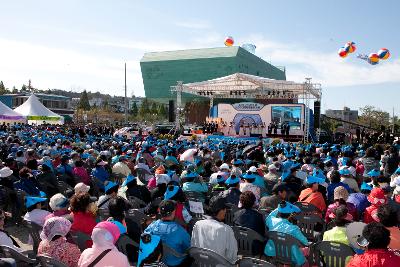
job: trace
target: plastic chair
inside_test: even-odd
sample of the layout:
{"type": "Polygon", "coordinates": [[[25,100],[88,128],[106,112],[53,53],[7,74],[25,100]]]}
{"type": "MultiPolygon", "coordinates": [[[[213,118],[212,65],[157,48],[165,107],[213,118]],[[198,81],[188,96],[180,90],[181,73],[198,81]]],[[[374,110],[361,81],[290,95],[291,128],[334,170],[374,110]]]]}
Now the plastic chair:
{"type": "Polygon", "coordinates": [[[355,254],[354,253],[353,249],[349,246],[342,243],[329,241],[322,241],[314,244],[310,247],[309,262],[310,266],[336,267],[346,267],[346,258],[351,257],[355,254]]]}
{"type": "Polygon", "coordinates": [[[63,263],[62,262],[58,260],[45,255],[39,255],[38,254],[37,259],[42,267],[69,267],[63,263]]]}
{"type": "Polygon", "coordinates": [[[147,205],[144,201],[134,196],[127,196],[128,201],[131,203],[134,209],[138,209],[144,207],[148,206],[147,205]]]}
{"type": "Polygon", "coordinates": [[[0,246],[1,254],[8,258],[13,258],[16,262],[18,267],[19,266],[25,266],[23,265],[33,266],[36,264],[36,260],[31,258],[24,254],[17,251],[10,247],[3,245],[0,246]]]}
{"type": "Polygon", "coordinates": [[[235,237],[238,243],[238,254],[241,255],[245,256],[262,255],[265,244],[265,238],[255,231],[251,229],[245,227],[237,226],[232,226],[232,228],[234,232],[235,237]]]}
{"type": "Polygon", "coordinates": [[[81,252],[85,250],[87,247],[87,241],[91,241],[91,237],[84,233],[79,231],[75,232],[70,232],[70,234],[74,242],[78,247],[81,251],[81,252]]]}
{"type": "Polygon", "coordinates": [[[39,225],[34,222],[33,222],[25,220],[23,222],[24,224],[27,228],[29,233],[32,238],[33,242],[33,250],[34,254],[37,254],[38,248],[41,241],[40,234],[42,230],[42,226],[39,225]]]}
{"type": "Polygon", "coordinates": [[[125,220],[134,222],[141,230],[142,233],[143,231],[142,226],[143,222],[147,220],[151,220],[152,218],[148,216],[141,211],[137,209],[131,209],[127,211],[126,214],[125,220]]]}
{"type": "Polygon", "coordinates": [[[207,267],[226,266],[231,267],[236,266],[236,263],[230,263],[227,259],[213,251],[208,249],[195,247],[191,247],[190,249],[189,247],[189,254],[194,260],[195,266],[202,267],[207,267]]]}
{"type": "Polygon", "coordinates": [[[238,265],[240,267],[273,267],[276,266],[266,261],[259,259],[246,257],[239,260],[238,265]]]}
{"type": "Polygon", "coordinates": [[[64,195],[68,195],[65,193],[68,191],[74,191],[74,189],[68,184],[64,181],[60,180],[58,180],[57,183],[58,190],[64,195]]]}
{"type": "Polygon", "coordinates": [[[226,206],[228,206],[227,211],[226,209],[225,222],[226,224],[232,226],[234,225],[234,213],[239,210],[237,206],[229,203],[227,203],[226,206]]]}
{"type": "Polygon", "coordinates": [[[318,241],[318,235],[317,237],[318,232],[320,234],[324,232],[326,228],[326,224],[324,220],[317,215],[304,215],[300,213],[294,217],[297,221],[296,224],[307,238],[310,241],[318,241]],[[319,226],[320,229],[316,230],[319,226]]]}
{"type": "Polygon", "coordinates": [[[302,244],[299,240],[292,236],[288,234],[274,231],[270,231],[269,234],[269,240],[271,240],[274,244],[275,248],[275,252],[276,256],[272,257],[272,261],[276,264],[289,265],[293,266],[292,259],[292,246],[304,247],[303,246],[302,244]]]}
{"type": "Polygon", "coordinates": [[[205,194],[201,193],[202,192],[190,191],[185,191],[184,193],[186,197],[187,200],[190,200],[198,202],[204,202],[205,198],[205,194]]]}
{"type": "Polygon", "coordinates": [[[172,255],[178,258],[184,258],[189,254],[177,252],[176,250],[169,246],[165,243],[163,242],[162,244],[163,258],[167,255],[172,255]]]}
{"type": "Polygon", "coordinates": [[[16,263],[15,259],[11,258],[0,258],[0,266],[15,267],[17,266],[16,263]]]}
{"type": "Polygon", "coordinates": [[[99,210],[98,208],[97,214],[100,221],[104,221],[108,219],[110,217],[109,210],[108,208],[100,208],[99,210]]]}
{"type": "Polygon", "coordinates": [[[314,205],[310,203],[304,202],[295,202],[294,205],[295,205],[301,209],[301,213],[305,215],[320,214],[321,214],[321,211],[314,205]]]}

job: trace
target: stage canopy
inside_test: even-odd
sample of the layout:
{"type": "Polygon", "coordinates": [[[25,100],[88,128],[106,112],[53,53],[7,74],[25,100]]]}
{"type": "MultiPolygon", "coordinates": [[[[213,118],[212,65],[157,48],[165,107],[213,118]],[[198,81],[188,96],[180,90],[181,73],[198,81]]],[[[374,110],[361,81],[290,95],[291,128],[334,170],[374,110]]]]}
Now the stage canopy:
{"type": "Polygon", "coordinates": [[[54,124],[63,124],[64,122],[63,117],[53,112],[44,106],[36,96],[33,93],[23,104],[13,110],[28,118],[27,119],[29,124],[35,124],[37,125],[45,123],[54,124]]]}
{"type": "Polygon", "coordinates": [[[249,98],[262,99],[280,99],[306,98],[321,99],[321,88],[320,84],[313,84],[308,80],[302,83],[298,83],[290,81],[272,79],[241,73],[236,73],[231,75],[210,80],[199,82],[182,84],[178,83],[178,85],[172,87],[172,91],[177,91],[212,98],[243,98],[244,95],[249,98]]]}
{"type": "Polygon", "coordinates": [[[26,122],[26,118],[20,114],[16,112],[10,108],[0,101],[0,123],[4,123],[2,122],[9,123],[13,123],[15,122],[20,123],[24,123],[26,122]]]}

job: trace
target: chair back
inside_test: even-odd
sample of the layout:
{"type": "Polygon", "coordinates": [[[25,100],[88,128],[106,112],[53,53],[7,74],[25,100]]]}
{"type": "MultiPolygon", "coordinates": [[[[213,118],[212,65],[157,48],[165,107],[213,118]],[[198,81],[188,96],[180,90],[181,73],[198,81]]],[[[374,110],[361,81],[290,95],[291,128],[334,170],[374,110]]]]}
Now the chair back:
{"type": "Polygon", "coordinates": [[[232,226],[232,228],[234,232],[235,237],[238,243],[238,254],[244,256],[262,255],[263,254],[263,250],[259,249],[262,247],[262,249],[264,248],[265,238],[255,231],[251,229],[245,227],[237,226],[232,226]]]}
{"type": "Polygon", "coordinates": [[[178,252],[174,249],[163,242],[162,245],[162,252],[163,262],[165,262],[166,255],[167,256],[168,256],[172,255],[178,258],[184,258],[188,255],[186,253],[182,253],[178,252]]]}
{"type": "Polygon", "coordinates": [[[104,221],[108,219],[110,216],[109,209],[107,208],[100,208],[99,210],[98,208],[97,215],[100,221],[104,221]]]}
{"type": "Polygon", "coordinates": [[[237,206],[229,203],[227,203],[226,206],[228,206],[227,211],[226,209],[225,219],[225,223],[231,226],[235,225],[234,224],[234,213],[239,210],[237,206]]]}
{"type": "Polygon", "coordinates": [[[300,213],[294,217],[297,221],[296,223],[307,238],[310,241],[317,241],[319,237],[317,235],[318,233],[322,233],[324,232],[326,228],[326,224],[324,220],[317,215],[305,215],[300,213]],[[315,228],[320,228],[318,229],[315,228]]]}
{"type": "Polygon", "coordinates": [[[130,221],[136,224],[139,229],[140,227],[141,232],[143,232],[142,225],[146,220],[148,220],[152,219],[152,218],[148,216],[141,211],[137,209],[131,209],[126,212],[125,220],[128,221],[130,221]]]}
{"type": "Polygon", "coordinates": [[[310,249],[309,260],[310,265],[313,265],[325,267],[346,267],[346,258],[351,257],[355,254],[354,253],[353,249],[349,246],[342,243],[329,241],[322,241],[312,245],[310,249]]]}
{"type": "Polygon", "coordinates": [[[204,202],[205,198],[205,194],[204,194],[200,192],[192,191],[185,191],[184,193],[186,197],[187,200],[189,200],[197,202],[204,202]]]}
{"type": "Polygon", "coordinates": [[[15,267],[17,266],[16,263],[15,259],[11,258],[0,258],[0,266],[7,267],[15,267]]]}
{"type": "Polygon", "coordinates": [[[34,254],[37,254],[38,248],[41,241],[40,234],[42,230],[42,226],[41,226],[34,222],[30,221],[24,220],[24,224],[27,228],[29,233],[32,238],[33,244],[33,250],[34,254]]]}
{"type": "Polygon", "coordinates": [[[91,241],[91,237],[84,233],[79,231],[74,231],[76,232],[70,232],[70,234],[74,242],[78,247],[81,251],[81,252],[85,250],[87,247],[87,241],[91,241]]]}
{"type": "Polygon", "coordinates": [[[65,181],[59,180],[57,182],[57,187],[61,194],[66,195],[66,192],[70,190],[73,191],[75,190],[68,184],[65,181]]]}
{"type": "Polygon", "coordinates": [[[303,246],[299,240],[292,236],[288,234],[274,231],[270,231],[269,234],[269,239],[274,243],[276,255],[273,259],[274,263],[277,264],[281,264],[292,265],[292,246],[295,245],[299,247],[303,246]]]}
{"type": "Polygon", "coordinates": [[[119,251],[128,257],[128,259],[130,258],[129,256],[134,254],[137,255],[138,255],[139,248],[139,244],[137,243],[133,240],[127,235],[126,234],[122,234],[116,242],[115,245],[119,251]]]}
{"type": "Polygon", "coordinates": [[[148,206],[147,205],[144,201],[134,196],[127,196],[128,201],[132,204],[133,209],[138,209],[144,207],[148,206]]]}
{"type": "Polygon", "coordinates": [[[16,260],[17,266],[19,266],[34,265],[36,262],[36,260],[29,257],[19,252],[8,246],[2,245],[0,245],[1,254],[8,258],[12,258],[16,260]]]}
{"type": "Polygon", "coordinates": [[[45,255],[39,255],[38,254],[37,259],[42,267],[66,267],[68,266],[58,260],[45,255]]]}
{"type": "Polygon", "coordinates": [[[301,213],[305,215],[317,214],[321,214],[321,211],[314,205],[310,203],[304,202],[295,202],[294,205],[295,205],[301,209],[301,213]]]}
{"type": "Polygon", "coordinates": [[[266,261],[260,259],[254,258],[245,257],[241,259],[240,259],[238,263],[238,266],[241,267],[273,267],[276,266],[266,261]]]}
{"type": "Polygon", "coordinates": [[[225,266],[232,267],[237,265],[235,264],[230,263],[227,259],[213,251],[208,249],[195,247],[191,247],[190,249],[189,247],[189,254],[194,260],[195,266],[202,267],[214,267],[218,266],[219,267],[225,266]]]}

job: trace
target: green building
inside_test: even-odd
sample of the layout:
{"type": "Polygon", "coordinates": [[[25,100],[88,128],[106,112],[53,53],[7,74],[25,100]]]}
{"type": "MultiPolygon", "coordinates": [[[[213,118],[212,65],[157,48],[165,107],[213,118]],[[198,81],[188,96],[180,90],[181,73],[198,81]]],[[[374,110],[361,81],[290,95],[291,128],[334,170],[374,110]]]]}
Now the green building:
{"type": "MultiPolygon", "coordinates": [[[[167,104],[169,100],[175,100],[176,96],[170,92],[170,86],[176,85],[178,80],[184,83],[199,82],[217,78],[237,73],[243,73],[279,80],[286,80],[285,70],[272,65],[241,47],[234,46],[230,47],[225,47],[198,49],[145,53],[140,63],[146,98],[167,104]]],[[[183,94],[182,99],[183,103],[187,102],[194,98],[200,99],[200,97],[191,95],[183,94]]],[[[207,102],[207,98],[202,98],[207,102]]]]}

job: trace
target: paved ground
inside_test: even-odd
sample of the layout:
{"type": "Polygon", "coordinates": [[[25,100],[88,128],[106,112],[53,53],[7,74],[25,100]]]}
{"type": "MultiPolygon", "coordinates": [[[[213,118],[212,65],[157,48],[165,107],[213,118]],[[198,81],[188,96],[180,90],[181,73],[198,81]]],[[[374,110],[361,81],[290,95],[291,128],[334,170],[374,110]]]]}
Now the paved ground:
{"type": "Polygon", "coordinates": [[[18,243],[22,249],[27,250],[32,250],[32,245],[28,244],[29,236],[27,229],[23,226],[19,225],[21,226],[13,225],[15,226],[7,226],[5,230],[14,238],[15,238],[18,243]]]}

